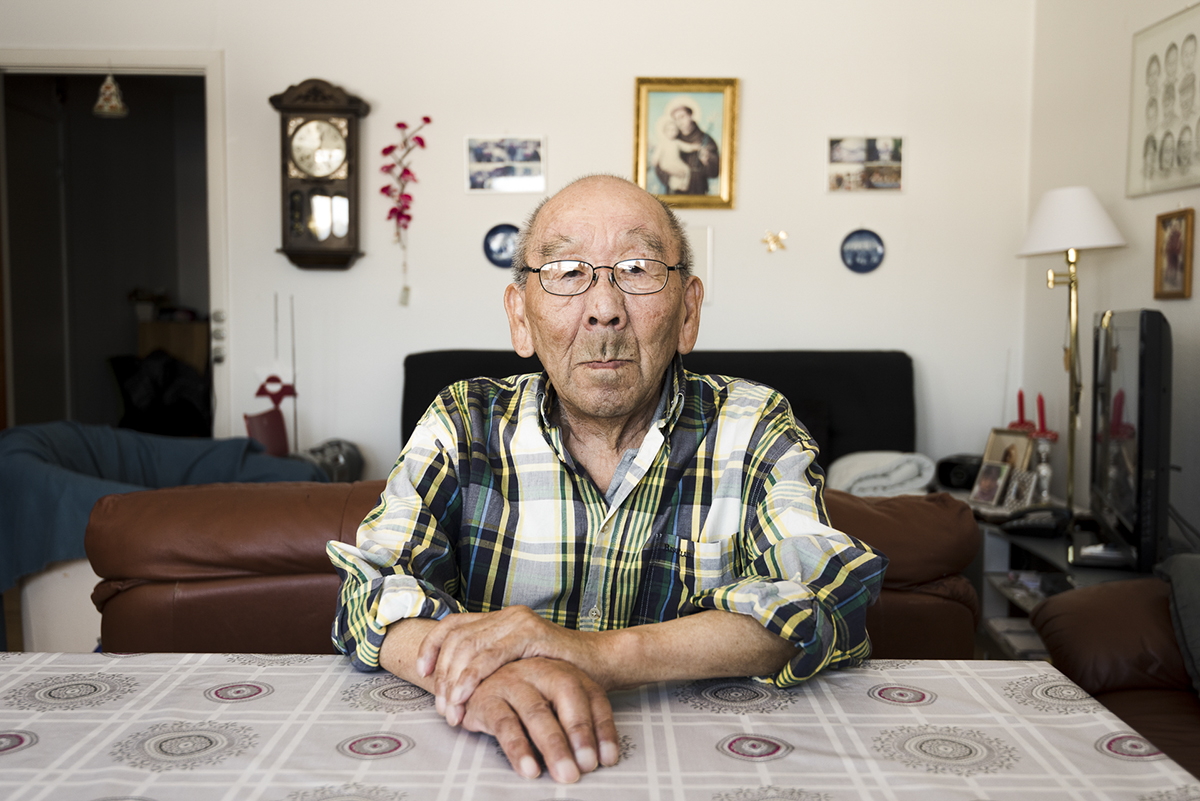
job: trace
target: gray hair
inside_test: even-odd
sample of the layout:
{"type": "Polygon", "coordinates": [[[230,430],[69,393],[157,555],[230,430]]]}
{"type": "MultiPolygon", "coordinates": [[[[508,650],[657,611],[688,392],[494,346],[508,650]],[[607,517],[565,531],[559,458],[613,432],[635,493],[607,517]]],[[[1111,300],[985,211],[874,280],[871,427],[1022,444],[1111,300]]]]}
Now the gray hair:
{"type": "MultiPolygon", "coordinates": [[[[522,269],[528,266],[529,246],[539,215],[552,196],[548,196],[542,199],[532,211],[518,233],[512,260],[512,283],[519,287],[524,287],[528,274],[522,269]]],[[[678,262],[681,279],[686,282],[692,273],[693,259],[691,247],[683,225],[670,206],[660,198],[653,196],[662,208],[666,218],[668,230],[679,246],[679,258],[678,262]]],[[[576,179],[563,188],[564,190],[582,181],[599,177],[612,178],[630,183],[627,179],[607,174],[589,174],[576,179]]]]}

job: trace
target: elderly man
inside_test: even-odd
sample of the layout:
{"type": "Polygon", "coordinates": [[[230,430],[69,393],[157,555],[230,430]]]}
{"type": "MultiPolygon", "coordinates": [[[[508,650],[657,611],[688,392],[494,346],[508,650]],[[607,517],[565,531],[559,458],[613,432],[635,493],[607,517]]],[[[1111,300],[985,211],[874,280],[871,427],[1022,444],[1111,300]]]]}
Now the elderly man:
{"type": "Polygon", "coordinates": [[[689,374],[679,360],[696,342],[703,294],[680,223],[663,204],[627,180],[597,175],[576,181],[537,208],[522,233],[504,299],[514,347],[521,355],[538,354],[546,373],[460,382],[443,391],[406,444],[377,507],[360,527],[357,548],[331,541],[330,554],[344,580],[333,640],[362,669],[384,668],[434,693],[438,710],[450,724],[495,735],[516,771],[529,778],[539,775],[538,754],[555,780],[568,781],[619,758],[618,740],[606,691],[660,680],[755,675],[784,686],[800,682],[828,666],[856,665],[870,653],[863,616],[879,589],[886,560],[827,524],[815,446],[778,393],[749,381],[689,374]]]}

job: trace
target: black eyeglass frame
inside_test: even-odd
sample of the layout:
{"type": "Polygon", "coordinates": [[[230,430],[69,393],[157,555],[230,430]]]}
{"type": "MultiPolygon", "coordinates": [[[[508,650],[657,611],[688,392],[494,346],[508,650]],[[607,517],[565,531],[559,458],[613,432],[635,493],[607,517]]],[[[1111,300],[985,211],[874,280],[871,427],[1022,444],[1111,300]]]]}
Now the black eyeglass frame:
{"type": "Polygon", "coordinates": [[[522,267],[519,271],[539,274],[539,283],[546,292],[557,297],[574,297],[587,293],[596,283],[599,276],[598,269],[609,269],[612,277],[611,281],[622,293],[638,296],[649,296],[663,291],[669,281],[669,273],[678,270],[683,267],[683,263],[671,266],[657,259],[643,258],[625,259],[617,262],[613,265],[593,265],[585,261],[577,259],[568,259],[549,262],[536,269],[526,266],[522,267]],[[624,288],[616,279],[616,266],[631,261],[652,262],[662,265],[669,272],[661,287],[651,292],[632,292],[624,288]],[[592,278],[581,291],[566,295],[556,293],[547,288],[541,278],[541,270],[553,264],[558,264],[565,261],[587,265],[592,271],[592,278]]]}

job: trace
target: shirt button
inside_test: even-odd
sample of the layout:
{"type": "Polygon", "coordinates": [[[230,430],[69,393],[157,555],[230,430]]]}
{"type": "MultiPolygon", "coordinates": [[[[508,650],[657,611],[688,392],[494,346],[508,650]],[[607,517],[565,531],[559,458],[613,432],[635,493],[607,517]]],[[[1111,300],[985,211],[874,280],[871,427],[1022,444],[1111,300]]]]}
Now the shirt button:
{"type": "Polygon", "coordinates": [[[593,606],[588,615],[594,620],[599,620],[601,616],[601,613],[598,606],[593,606]]]}

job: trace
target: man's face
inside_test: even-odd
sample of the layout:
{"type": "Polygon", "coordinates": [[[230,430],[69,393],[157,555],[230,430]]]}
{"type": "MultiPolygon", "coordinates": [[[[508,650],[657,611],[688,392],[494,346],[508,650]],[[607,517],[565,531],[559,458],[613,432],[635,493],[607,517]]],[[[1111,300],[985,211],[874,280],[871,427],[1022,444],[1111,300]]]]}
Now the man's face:
{"type": "MultiPolygon", "coordinates": [[[[693,276],[683,283],[678,273],[669,274],[665,289],[653,295],[628,295],[610,282],[611,270],[599,270],[597,283],[581,295],[560,298],[544,291],[536,274],[529,274],[525,287],[509,286],[504,295],[514,349],[523,356],[537,353],[567,411],[576,419],[610,420],[628,416],[657,403],[663,376],[676,352],[689,353],[696,341],[703,290],[700,280],[693,276]]],[[[628,181],[599,176],[581,181],[560,192],[541,210],[527,248],[531,268],[558,259],[578,259],[600,267],[626,259],[653,258],[674,266],[679,258],[679,245],[671,236],[665,214],[654,198],[628,181]]]]}
{"type": "Polygon", "coordinates": [[[674,109],[671,115],[683,136],[690,135],[696,126],[690,109],[685,106],[674,109]]]}

